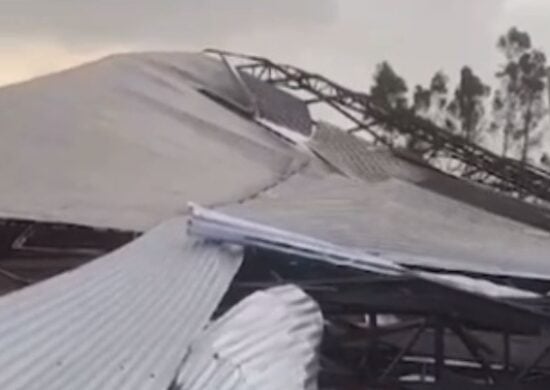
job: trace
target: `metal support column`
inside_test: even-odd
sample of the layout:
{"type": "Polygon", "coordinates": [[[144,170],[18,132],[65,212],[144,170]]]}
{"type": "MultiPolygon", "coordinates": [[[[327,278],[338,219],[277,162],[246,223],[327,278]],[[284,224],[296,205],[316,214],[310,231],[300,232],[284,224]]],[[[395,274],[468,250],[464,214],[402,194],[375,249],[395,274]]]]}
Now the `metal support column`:
{"type": "Polygon", "coordinates": [[[442,376],[444,368],[445,350],[444,340],[445,334],[445,326],[443,320],[437,317],[434,324],[434,357],[435,361],[434,368],[434,376],[436,381],[440,380],[442,376]]]}
{"type": "Polygon", "coordinates": [[[510,368],[510,333],[506,331],[503,334],[503,352],[504,350],[503,357],[503,364],[504,370],[505,372],[509,372],[510,368]]]}

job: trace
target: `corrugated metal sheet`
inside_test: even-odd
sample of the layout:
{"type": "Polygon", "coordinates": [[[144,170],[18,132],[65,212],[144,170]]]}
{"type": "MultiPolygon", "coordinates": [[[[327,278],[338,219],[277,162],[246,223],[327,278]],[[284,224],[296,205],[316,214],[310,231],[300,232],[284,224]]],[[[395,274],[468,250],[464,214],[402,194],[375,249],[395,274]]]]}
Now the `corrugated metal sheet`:
{"type": "Polygon", "coordinates": [[[243,99],[228,69],[219,61],[201,54],[175,53],[146,53],[114,56],[57,74],[0,89],[0,180],[2,184],[0,195],[0,217],[71,223],[136,230],[146,230],[184,210],[188,201],[199,201],[204,204],[216,204],[242,199],[275,182],[294,167],[293,163],[302,159],[290,146],[255,123],[224,107],[196,89],[216,91],[223,95],[237,94],[235,100],[243,99]]]}
{"type": "Polygon", "coordinates": [[[420,187],[481,209],[550,231],[550,209],[539,207],[495,192],[475,183],[453,177],[436,170],[406,155],[402,152],[385,150],[373,149],[372,145],[329,124],[320,122],[313,137],[307,144],[314,151],[324,160],[348,177],[361,179],[369,183],[373,183],[393,178],[416,184],[420,187]]]}
{"type": "Polygon", "coordinates": [[[307,145],[322,158],[345,175],[352,178],[358,178],[370,182],[386,180],[392,177],[404,177],[413,182],[419,181],[427,176],[427,172],[423,169],[396,157],[388,150],[374,149],[372,145],[361,139],[325,122],[318,122],[314,135],[307,145]]]}
{"type": "Polygon", "coordinates": [[[193,205],[192,210],[192,217],[189,224],[189,233],[203,238],[219,240],[245,246],[259,247],[315,260],[319,260],[339,266],[345,266],[388,275],[398,275],[405,272],[404,268],[394,263],[362,250],[338,246],[328,242],[265,225],[254,223],[241,219],[227,216],[218,212],[209,210],[193,205]]]}
{"type": "MultiPolygon", "coordinates": [[[[413,295],[417,293],[427,297],[432,310],[439,311],[451,302],[453,318],[499,328],[505,326],[509,331],[522,332],[539,332],[550,323],[550,317],[545,310],[530,301],[525,301],[527,297],[534,302],[543,296],[471,278],[431,274],[401,266],[390,259],[385,258],[386,252],[376,256],[365,251],[341,248],[290,232],[286,232],[224,215],[216,212],[195,208],[191,219],[190,233],[213,240],[244,245],[248,247],[265,249],[279,255],[289,254],[307,262],[308,260],[333,264],[348,268],[404,277],[409,280],[403,284],[404,290],[393,284],[400,297],[379,291],[369,298],[368,294],[359,297],[351,292],[344,300],[349,303],[354,302],[374,306],[373,310],[383,312],[390,311],[387,300],[393,305],[410,295],[409,287],[413,289],[413,295]],[[479,318],[479,308],[482,308],[490,319],[501,318],[497,322],[479,318]],[[427,286],[431,292],[421,291],[427,286]],[[387,294],[380,300],[379,294],[387,294]]],[[[412,301],[404,305],[408,307],[417,305],[412,301]]],[[[261,255],[256,260],[261,262],[261,255]]]]}
{"type": "Polygon", "coordinates": [[[387,253],[374,253],[368,248],[359,249],[342,247],[323,241],[291,232],[278,229],[229,216],[193,205],[189,228],[189,234],[208,239],[267,250],[313,260],[384,275],[399,276],[426,281],[435,286],[444,286],[452,290],[458,290],[480,296],[495,298],[542,298],[539,294],[498,284],[478,278],[473,278],[465,276],[412,270],[397,263],[390,258],[386,258],[387,253]]]}
{"type": "Polygon", "coordinates": [[[308,136],[312,134],[312,119],[308,107],[303,101],[292,95],[274,87],[244,72],[238,72],[244,83],[255,99],[257,106],[258,113],[261,117],[285,127],[303,135],[308,136]]]}
{"type": "Polygon", "coordinates": [[[186,220],[182,218],[165,223],[125,247],[75,270],[6,296],[0,299],[0,389],[50,390],[59,389],[164,389],[169,386],[191,341],[207,322],[224,294],[241,263],[242,252],[231,248],[199,242],[186,236],[186,220]]]}
{"type": "Polygon", "coordinates": [[[416,184],[421,187],[450,198],[514,220],[538,228],[550,231],[550,209],[546,207],[529,204],[519,199],[513,198],[506,195],[489,190],[475,183],[470,182],[451,177],[438,172],[432,171],[426,178],[416,184]]]}
{"type": "Polygon", "coordinates": [[[384,257],[401,263],[480,273],[523,276],[550,279],[550,265],[547,260],[547,255],[550,251],[549,233],[494,214],[422,188],[412,183],[396,179],[368,183],[339,176],[317,177],[302,174],[293,177],[262,195],[243,204],[228,206],[220,209],[230,215],[323,240],[346,247],[364,248],[372,252],[384,252],[384,257]]]}
{"type": "Polygon", "coordinates": [[[186,358],[171,390],[220,390],[224,389],[255,390],[313,390],[317,388],[316,382],[318,370],[318,354],[323,328],[323,319],[317,304],[297,287],[290,285],[286,285],[255,293],[240,302],[205,331],[193,345],[190,353],[186,358]]]}

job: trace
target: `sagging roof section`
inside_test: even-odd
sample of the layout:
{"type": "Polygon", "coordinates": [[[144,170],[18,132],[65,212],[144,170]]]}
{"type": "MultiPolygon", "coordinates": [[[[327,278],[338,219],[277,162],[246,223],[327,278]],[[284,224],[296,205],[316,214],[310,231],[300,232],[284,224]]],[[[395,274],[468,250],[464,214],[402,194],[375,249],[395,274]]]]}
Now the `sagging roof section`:
{"type": "Polygon", "coordinates": [[[244,104],[246,98],[231,72],[220,61],[201,54],[169,53],[147,53],[118,55],[56,74],[0,89],[0,125],[2,137],[0,145],[0,175],[3,189],[0,194],[0,217],[145,231],[185,210],[187,202],[193,200],[210,205],[239,200],[275,182],[303,158],[288,145],[252,121],[224,107],[199,91],[209,90],[244,104]]]}
{"type": "Polygon", "coordinates": [[[318,355],[323,329],[323,319],[317,304],[297,287],[290,285],[286,285],[256,292],[247,297],[209,327],[192,346],[189,354],[185,359],[171,390],[235,389],[244,390],[262,389],[315,390],[319,365],[318,355]]]}
{"type": "Polygon", "coordinates": [[[343,246],[363,248],[383,254],[388,258],[405,264],[482,274],[509,275],[550,279],[550,270],[546,263],[547,255],[550,249],[547,232],[495,214],[448,197],[404,180],[393,178],[376,182],[366,183],[336,175],[314,176],[304,172],[294,176],[262,195],[243,204],[230,205],[221,209],[228,214],[334,243],[343,246]]]}
{"type": "Polygon", "coordinates": [[[397,275],[404,272],[404,268],[393,262],[361,250],[334,245],[329,242],[316,239],[289,231],[273,228],[268,225],[261,225],[241,219],[228,216],[215,211],[208,210],[196,205],[191,205],[192,217],[189,223],[189,232],[200,237],[230,242],[240,245],[247,245],[258,246],[265,249],[280,251],[312,259],[321,259],[325,262],[340,266],[346,266],[388,275],[397,275]]]}
{"type": "Polygon", "coordinates": [[[209,320],[241,264],[242,253],[239,249],[205,243],[186,236],[186,219],[180,218],[165,223],[125,247],[72,271],[3,297],[0,301],[0,388],[48,390],[61,389],[163,389],[169,386],[180,362],[192,340],[209,320]]]}
{"type": "MultiPolygon", "coordinates": [[[[534,329],[550,326],[550,314],[526,302],[522,305],[520,300],[502,300],[494,298],[510,294],[523,298],[542,298],[541,296],[514,289],[495,294],[494,291],[487,291],[487,285],[476,283],[474,279],[463,280],[420,272],[400,264],[386,257],[385,253],[377,254],[369,253],[366,249],[340,247],[327,241],[317,240],[291,231],[287,231],[229,216],[193,205],[189,228],[190,235],[220,242],[227,242],[277,253],[315,261],[386,276],[395,276],[408,278],[412,281],[418,281],[434,295],[432,301],[427,300],[428,306],[443,297],[447,300],[453,300],[455,305],[451,308],[452,316],[461,316],[460,312],[472,318],[479,317],[479,309],[483,306],[486,313],[493,313],[497,318],[507,314],[510,322],[506,326],[530,327],[534,329]]],[[[371,297],[360,297],[358,302],[366,301],[371,297]]]]}

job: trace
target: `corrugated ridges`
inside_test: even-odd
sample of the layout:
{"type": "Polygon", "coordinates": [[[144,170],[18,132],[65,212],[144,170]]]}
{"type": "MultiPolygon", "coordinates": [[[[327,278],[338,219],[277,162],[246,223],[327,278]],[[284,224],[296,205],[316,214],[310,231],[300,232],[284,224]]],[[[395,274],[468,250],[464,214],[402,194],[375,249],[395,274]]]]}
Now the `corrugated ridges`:
{"type": "Polygon", "coordinates": [[[312,131],[312,119],[307,105],[301,100],[296,97],[285,92],[244,72],[239,73],[245,85],[250,91],[255,99],[259,113],[261,117],[285,127],[293,130],[305,136],[311,135],[312,131]]]}
{"type": "Polygon", "coordinates": [[[164,389],[169,385],[191,340],[207,322],[227,289],[241,262],[241,252],[200,242],[186,236],[186,219],[176,219],[160,226],[127,246],[76,270],[4,297],[0,301],[0,389],[48,390],[61,389],[164,389]]]}
{"type": "Polygon", "coordinates": [[[192,347],[191,352],[184,362],[176,380],[171,389],[184,390],[260,389],[264,390],[313,390],[317,388],[316,381],[318,369],[318,350],[322,334],[323,324],[322,316],[316,303],[297,287],[290,285],[286,285],[255,293],[240,302],[202,334],[198,340],[192,347]]]}
{"type": "Polygon", "coordinates": [[[330,242],[339,245],[384,252],[386,257],[401,263],[476,273],[520,276],[550,279],[550,268],[545,260],[550,249],[548,233],[438,194],[403,180],[391,179],[368,183],[335,175],[319,178],[296,175],[278,186],[256,198],[240,205],[231,205],[220,209],[229,215],[330,242]]]}
{"type": "Polygon", "coordinates": [[[413,182],[421,181],[426,175],[426,171],[400,159],[387,150],[373,149],[372,145],[327,123],[319,122],[315,132],[308,145],[313,150],[322,158],[348,177],[355,177],[370,182],[386,180],[392,177],[404,177],[413,182]]]}
{"type": "Polygon", "coordinates": [[[386,180],[393,178],[416,184],[420,187],[472,206],[546,230],[550,230],[550,213],[548,209],[524,202],[486,188],[476,183],[452,176],[423,165],[402,151],[376,150],[370,144],[327,123],[320,122],[317,127],[313,138],[309,140],[308,145],[314,151],[323,159],[343,174],[351,178],[356,178],[372,183],[386,180]]]}

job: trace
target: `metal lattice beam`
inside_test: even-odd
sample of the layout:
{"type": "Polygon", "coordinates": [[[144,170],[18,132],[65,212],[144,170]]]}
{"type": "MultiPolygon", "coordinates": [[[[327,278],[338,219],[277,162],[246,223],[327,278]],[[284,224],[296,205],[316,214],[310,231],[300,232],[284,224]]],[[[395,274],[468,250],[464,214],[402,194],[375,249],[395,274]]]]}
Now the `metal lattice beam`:
{"type": "Polygon", "coordinates": [[[447,130],[436,125],[428,120],[419,117],[407,110],[394,110],[379,106],[366,94],[350,90],[322,76],[292,66],[275,63],[266,58],[251,56],[209,49],[207,52],[245,62],[238,67],[242,71],[247,72],[264,81],[282,88],[309,93],[315,101],[325,103],[354,123],[356,127],[368,132],[376,142],[392,147],[392,134],[397,133],[428,145],[430,151],[435,151],[438,156],[456,160],[465,165],[469,171],[477,172],[483,183],[496,189],[524,196],[532,196],[550,202],[550,174],[530,165],[522,165],[517,161],[502,157],[447,130]],[[375,131],[371,126],[372,122],[378,124],[375,131]]]}

